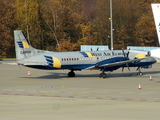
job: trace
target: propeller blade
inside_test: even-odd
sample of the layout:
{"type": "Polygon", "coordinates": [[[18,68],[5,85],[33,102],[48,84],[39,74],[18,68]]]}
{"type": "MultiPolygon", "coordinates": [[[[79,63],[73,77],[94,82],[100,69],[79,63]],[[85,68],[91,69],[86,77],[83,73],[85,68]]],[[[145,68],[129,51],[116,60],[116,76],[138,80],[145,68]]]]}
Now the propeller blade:
{"type": "MultiPolygon", "coordinates": [[[[128,50],[127,57],[128,59],[129,52],[128,50]]],[[[130,49],[131,48],[127,49],[130,50],[130,49]]]]}
{"type": "Polygon", "coordinates": [[[130,68],[127,62],[126,66],[127,65],[129,72],[130,70],[130,68]]]}
{"type": "Polygon", "coordinates": [[[130,68],[128,67],[129,72],[130,70],[130,68]]]}
{"type": "Polygon", "coordinates": [[[99,46],[97,49],[98,52],[99,48],[99,46]]]}
{"type": "Polygon", "coordinates": [[[126,67],[127,65],[129,72],[130,70],[128,63],[126,63],[126,67]]]}
{"type": "Polygon", "coordinates": [[[122,50],[124,57],[126,57],[125,54],[124,50],[122,48],[122,50]]]}
{"type": "MultiPolygon", "coordinates": [[[[130,71],[130,66],[129,68],[128,62],[126,65],[129,71],[130,71]]],[[[124,67],[122,67],[122,73],[124,71],[124,67]]]]}
{"type": "Polygon", "coordinates": [[[124,68],[123,66],[122,68],[122,72],[123,72],[124,68]]]}
{"type": "MultiPolygon", "coordinates": [[[[129,55],[129,50],[127,54],[125,54],[124,50],[122,49],[124,57],[126,57],[127,59],[129,59],[128,56],[129,55]]],[[[128,70],[130,71],[130,67],[129,66],[128,63],[126,63],[127,68],[128,67],[128,70]]],[[[124,67],[122,67],[122,73],[124,69],[124,67]]],[[[130,49],[129,49],[130,50],[130,49]]]]}

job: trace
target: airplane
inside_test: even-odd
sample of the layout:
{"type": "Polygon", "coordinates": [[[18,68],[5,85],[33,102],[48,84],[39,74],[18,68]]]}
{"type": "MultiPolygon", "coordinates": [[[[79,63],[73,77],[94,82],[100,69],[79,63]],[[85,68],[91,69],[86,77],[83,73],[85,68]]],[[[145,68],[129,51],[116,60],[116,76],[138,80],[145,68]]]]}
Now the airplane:
{"type": "Polygon", "coordinates": [[[39,69],[55,70],[58,69],[67,69],[71,71],[68,73],[68,77],[75,77],[75,72],[73,71],[81,70],[86,69],[84,70],[93,69],[97,69],[101,71],[100,76],[100,77],[105,78],[107,77],[106,71],[111,71],[119,69],[117,68],[122,68],[122,72],[125,66],[130,70],[129,67],[138,67],[139,73],[137,73],[141,75],[143,73],[139,70],[142,68],[149,68],[152,64],[156,63],[156,59],[152,57],[148,56],[148,51],[125,50],[117,50],[97,51],[91,51],[85,52],[81,51],[73,52],[56,52],[41,50],[36,49],[31,46],[28,41],[24,36],[24,35],[21,30],[15,30],[14,33],[15,48],[16,54],[16,60],[18,64],[18,65],[22,65],[28,67],[39,69]]]}
{"type": "MultiPolygon", "coordinates": [[[[151,5],[153,14],[156,28],[157,33],[158,37],[159,45],[160,43],[160,3],[154,3],[152,4],[151,5]]],[[[160,53],[159,55],[160,51],[160,48],[159,48],[157,49],[156,49],[149,51],[149,55],[155,58],[156,58],[160,59],[160,53]]]]}

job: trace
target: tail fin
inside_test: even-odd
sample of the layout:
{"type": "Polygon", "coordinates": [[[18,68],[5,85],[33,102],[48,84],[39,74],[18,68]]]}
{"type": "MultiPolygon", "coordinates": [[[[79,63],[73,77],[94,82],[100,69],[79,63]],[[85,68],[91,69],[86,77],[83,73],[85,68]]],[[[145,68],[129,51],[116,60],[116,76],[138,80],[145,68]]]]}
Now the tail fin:
{"type": "Polygon", "coordinates": [[[156,28],[158,37],[159,45],[160,43],[160,3],[155,3],[157,4],[151,4],[152,8],[152,10],[154,18],[156,28]]]}
{"type": "Polygon", "coordinates": [[[36,49],[35,49],[30,45],[29,44],[23,34],[21,30],[15,30],[14,33],[15,48],[16,54],[16,59],[19,60],[30,57],[36,54],[36,49]]]}

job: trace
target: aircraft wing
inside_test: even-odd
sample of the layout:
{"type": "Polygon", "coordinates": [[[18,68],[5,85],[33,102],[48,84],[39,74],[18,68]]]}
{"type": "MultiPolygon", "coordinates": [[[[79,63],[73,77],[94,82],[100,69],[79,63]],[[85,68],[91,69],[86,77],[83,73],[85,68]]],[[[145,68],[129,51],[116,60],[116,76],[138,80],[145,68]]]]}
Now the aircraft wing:
{"type": "Polygon", "coordinates": [[[125,64],[138,61],[145,59],[147,58],[141,58],[139,59],[127,60],[118,62],[110,63],[99,65],[97,63],[97,67],[112,67],[125,64]]]}
{"type": "Polygon", "coordinates": [[[45,65],[49,65],[46,63],[25,63],[22,65],[29,66],[27,65],[33,66],[31,65],[35,66],[33,65],[40,65],[38,66],[43,65],[41,66],[45,65]]]}

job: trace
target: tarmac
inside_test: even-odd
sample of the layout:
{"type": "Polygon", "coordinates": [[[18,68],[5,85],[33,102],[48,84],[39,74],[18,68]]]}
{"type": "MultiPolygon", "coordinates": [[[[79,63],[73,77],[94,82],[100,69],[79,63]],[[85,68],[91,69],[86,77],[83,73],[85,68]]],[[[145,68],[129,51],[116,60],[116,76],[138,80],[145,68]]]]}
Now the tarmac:
{"type": "Polygon", "coordinates": [[[122,73],[122,68],[110,73],[107,73],[108,77],[104,79],[99,78],[100,71],[96,70],[91,70],[75,71],[76,77],[71,78],[66,76],[70,70],[38,70],[16,65],[10,65],[5,63],[13,63],[16,61],[8,61],[4,60],[0,62],[0,119],[3,120],[70,120],[136,120],[157,120],[160,116],[160,68],[160,63],[155,64],[149,69],[142,69],[144,76],[137,76],[136,68],[131,68],[130,72],[126,67],[122,73]],[[30,74],[27,72],[30,71],[30,74]]]}

